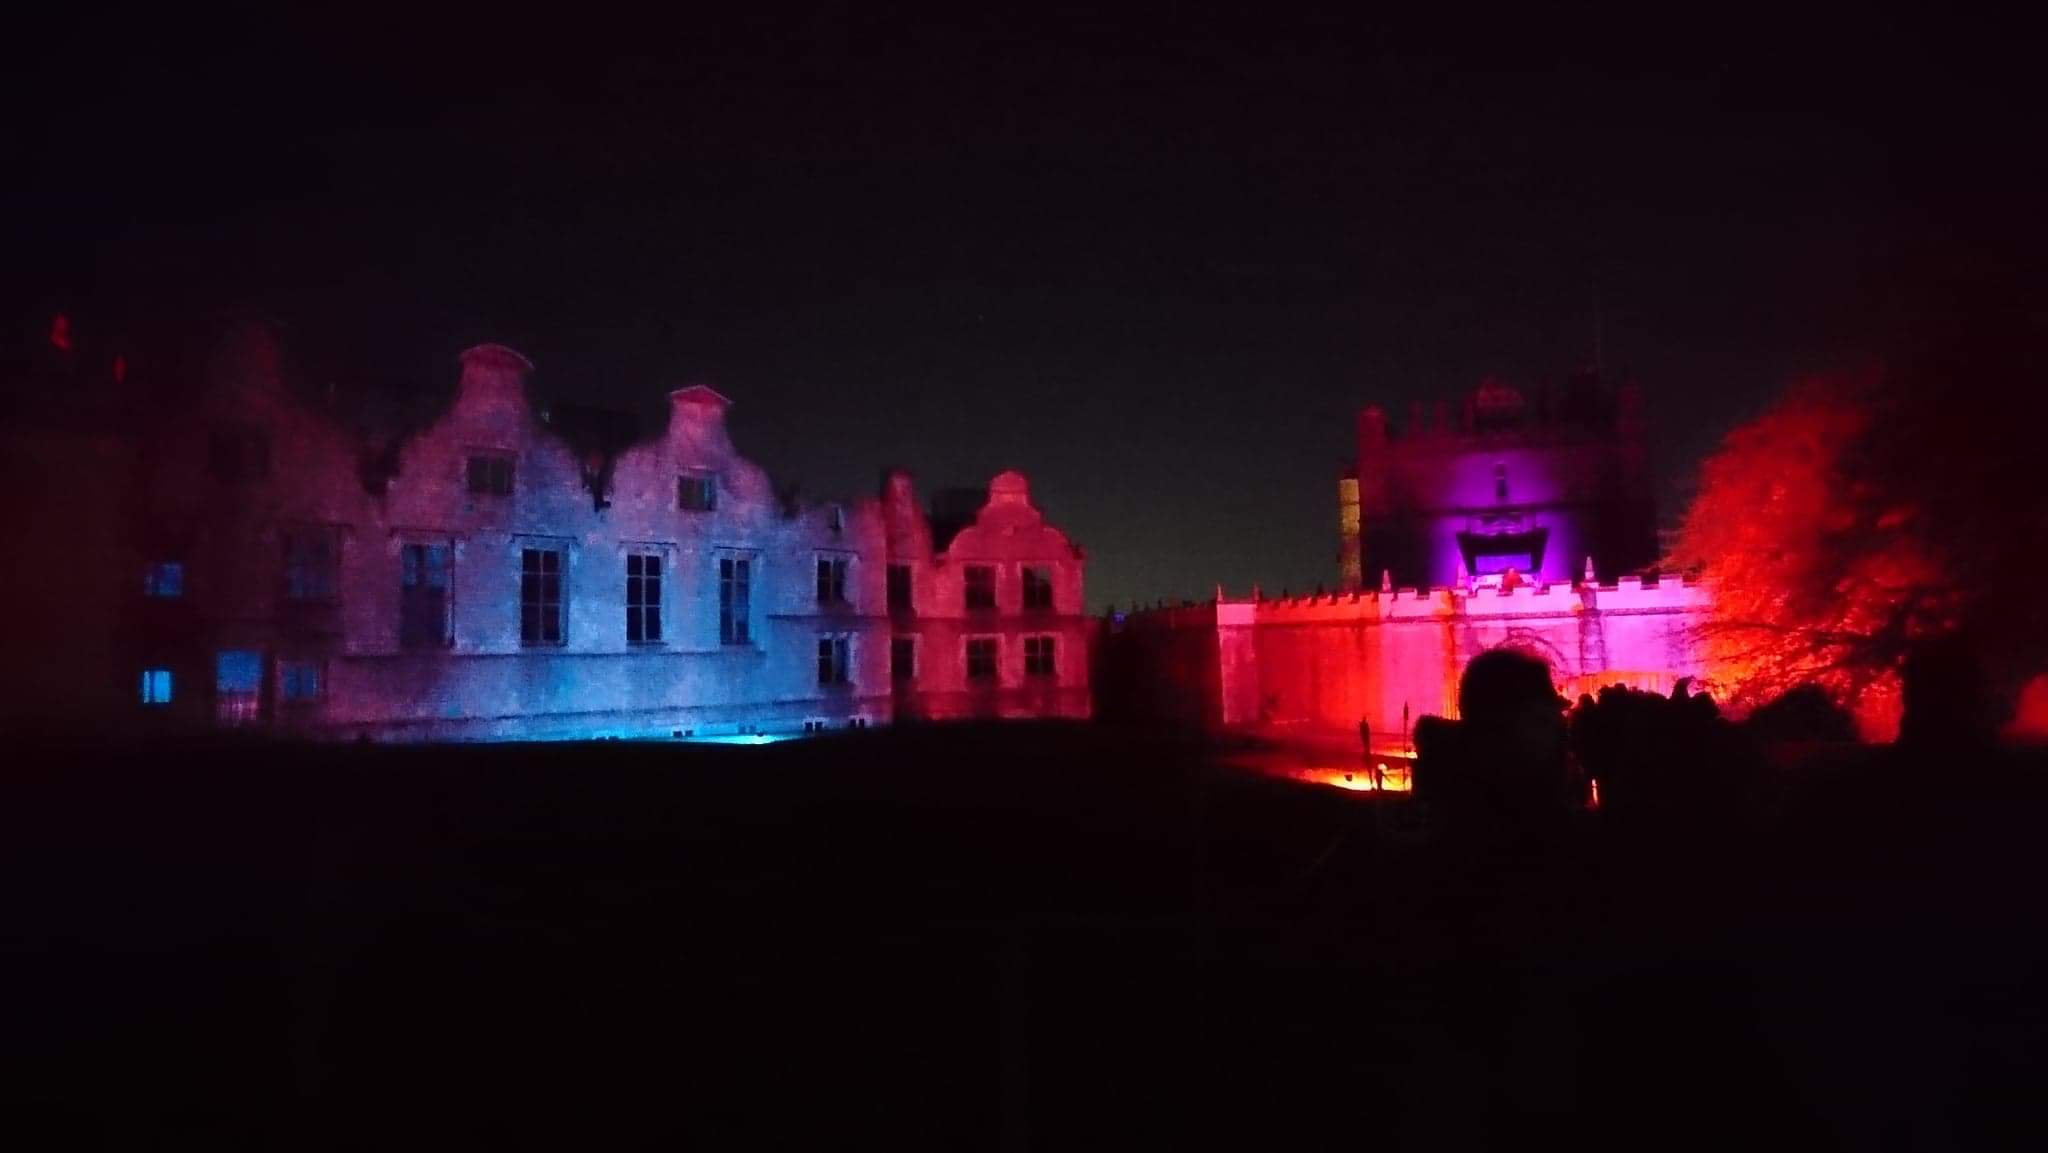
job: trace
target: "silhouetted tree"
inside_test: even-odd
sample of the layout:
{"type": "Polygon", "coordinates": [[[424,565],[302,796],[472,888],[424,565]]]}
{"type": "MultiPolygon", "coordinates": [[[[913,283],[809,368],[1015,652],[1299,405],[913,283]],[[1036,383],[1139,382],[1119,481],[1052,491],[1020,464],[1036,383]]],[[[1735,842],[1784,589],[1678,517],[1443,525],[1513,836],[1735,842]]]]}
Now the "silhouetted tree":
{"type": "Polygon", "coordinates": [[[1857,739],[1854,718],[1837,704],[1826,691],[1815,685],[1805,685],[1794,688],[1752,711],[1745,725],[1756,739],[1773,741],[1814,741],[1845,742],[1857,739]]]}
{"type": "Polygon", "coordinates": [[[1687,831],[1723,833],[1757,815],[1762,770],[1752,746],[1706,694],[1692,692],[1690,684],[1682,681],[1669,696],[1612,686],[1602,689],[1596,700],[1582,699],[1569,718],[1571,748],[1584,770],[1599,786],[1603,819],[1642,832],[1663,835],[1687,831]]]}

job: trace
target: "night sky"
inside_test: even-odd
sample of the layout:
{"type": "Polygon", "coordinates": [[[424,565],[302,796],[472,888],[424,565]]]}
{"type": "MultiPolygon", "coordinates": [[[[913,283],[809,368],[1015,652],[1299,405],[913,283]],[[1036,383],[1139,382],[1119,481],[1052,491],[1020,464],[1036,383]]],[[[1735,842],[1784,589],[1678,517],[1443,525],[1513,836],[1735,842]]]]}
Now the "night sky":
{"type": "Polygon", "coordinates": [[[1189,7],[1062,26],[962,12],[932,21],[851,6],[743,24],[672,10],[673,23],[559,7],[532,25],[502,9],[466,20],[295,17],[276,9],[236,20],[56,14],[16,31],[2,94],[22,130],[8,146],[8,307],[19,318],[72,310],[84,331],[216,308],[253,308],[284,323],[295,349],[350,388],[448,389],[460,347],[495,339],[530,354],[543,392],[658,412],[667,389],[703,381],[729,394],[740,449],[815,497],[872,492],[883,465],[910,467],[925,491],[1023,469],[1042,508],[1090,552],[1090,604],[1335,583],[1334,487],[1359,405],[1458,395],[1488,373],[1522,384],[1591,359],[1598,301],[1608,366],[1639,378],[1650,406],[1668,522],[1703,451],[1795,374],[1880,358],[1953,278],[2002,274],[2039,236],[2039,99],[2018,32],[1884,24],[1868,9],[1852,23],[1497,25],[1475,10],[1459,29],[1395,30],[1336,16],[1282,23],[1202,17],[1189,7]]]}

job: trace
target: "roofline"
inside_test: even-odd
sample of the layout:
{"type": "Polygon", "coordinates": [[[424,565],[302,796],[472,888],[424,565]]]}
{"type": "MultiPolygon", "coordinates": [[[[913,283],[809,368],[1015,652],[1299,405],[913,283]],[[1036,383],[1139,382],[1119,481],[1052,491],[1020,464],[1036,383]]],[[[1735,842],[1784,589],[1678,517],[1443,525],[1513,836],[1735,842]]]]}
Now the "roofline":
{"type": "Polygon", "coordinates": [[[470,347],[460,354],[459,359],[466,362],[473,357],[486,356],[509,358],[516,362],[525,371],[532,372],[535,366],[532,361],[522,353],[506,345],[492,342],[487,342],[470,347]]]}
{"type": "Polygon", "coordinates": [[[668,395],[672,403],[678,402],[701,403],[689,394],[704,394],[723,407],[731,407],[733,402],[729,397],[707,385],[697,384],[671,390],[668,395]]]}

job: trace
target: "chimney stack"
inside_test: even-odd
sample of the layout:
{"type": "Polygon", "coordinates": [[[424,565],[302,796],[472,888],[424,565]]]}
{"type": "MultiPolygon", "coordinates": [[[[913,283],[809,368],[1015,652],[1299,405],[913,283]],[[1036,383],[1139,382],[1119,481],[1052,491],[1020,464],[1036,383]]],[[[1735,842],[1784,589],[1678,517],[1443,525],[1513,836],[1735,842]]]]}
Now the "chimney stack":
{"type": "Polygon", "coordinates": [[[458,395],[458,404],[509,408],[525,404],[524,379],[535,367],[524,355],[504,345],[484,344],[465,350],[460,357],[462,367],[458,395]]]}

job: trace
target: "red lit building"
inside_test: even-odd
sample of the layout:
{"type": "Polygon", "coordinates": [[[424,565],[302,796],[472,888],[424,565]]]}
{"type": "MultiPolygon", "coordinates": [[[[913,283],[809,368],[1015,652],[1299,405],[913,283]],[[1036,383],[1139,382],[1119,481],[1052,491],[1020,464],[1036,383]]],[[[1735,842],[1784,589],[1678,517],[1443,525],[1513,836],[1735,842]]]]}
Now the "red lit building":
{"type": "Polygon", "coordinates": [[[1088,653],[1093,621],[1084,614],[1082,581],[1085,556],[1031,504],[1027,479],[1016,471],[998,474],[986,489],[941,494],[930,516],[918,505],[909,475],[892,470],[884,479],[881,509],[886,535],[886,602],[891,628],[890,670],[898,716],[939,719],[972,716],[1031,717],[1084,717],[1090,714],[1088,653]]]}
{"type": "Polygon", "coordinates": [[[1531,397],[1497,382],[1485,382],[1457,408],[1411,406],[1406,428],[1396,435],[1377,406],[1364,409],[1358,425],[1358,462],[1340,481],[1340,592],[1302,597],[1229,597],[1131,615],[1110,629],[1098,668],[1105,711],[1213,727],[1260,726],[1325,746],[1355,742],[1362,721],[1381,750],[1402,748],[1416,718],[1456,715],[1458,677],[1474,655],[1503,646],[1536,655],[1550,666],[1559,689],[1571,698],[1615,684],[1668,693],[1679,679],[1706,673],[1696,633],[1711,600],[1707,587],[1647,570],[1658,558],[1640,402],[1635,390],[1582,374],[1560,389],[1539,387],[1531,397]]]}

